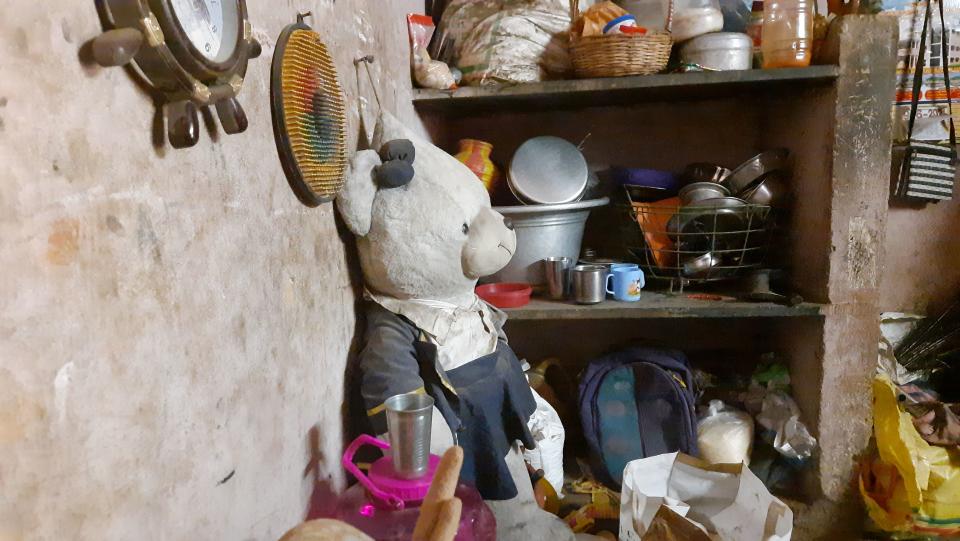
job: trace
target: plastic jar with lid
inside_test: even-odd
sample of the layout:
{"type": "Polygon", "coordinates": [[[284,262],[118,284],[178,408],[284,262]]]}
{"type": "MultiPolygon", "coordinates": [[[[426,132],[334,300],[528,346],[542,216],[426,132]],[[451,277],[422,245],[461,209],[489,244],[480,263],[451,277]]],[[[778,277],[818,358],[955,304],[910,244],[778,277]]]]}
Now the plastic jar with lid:
{"type": "Polygon", "coordinates": [[[813,39],[814,6],[812,0],[765,0],[763,5],[764,13],[762,29],[761,50],[763,68],[805,67],[810,65],[812,53],[813,39]]]}
{"type": "Polygon", "coordinates": [[[665,3],[661,0],[615,0],[615,3],[635,17],[638,26],[645,28],[651,31],[664,30],[666,25],[666,8],[665,3]]]}
{"type": "Polygon", "coordinates": [[[723,17],[718,0],[675,0],[670,31],[675,42],[681,42],[697,36],[722,30],[723,26],[723,17]]]}

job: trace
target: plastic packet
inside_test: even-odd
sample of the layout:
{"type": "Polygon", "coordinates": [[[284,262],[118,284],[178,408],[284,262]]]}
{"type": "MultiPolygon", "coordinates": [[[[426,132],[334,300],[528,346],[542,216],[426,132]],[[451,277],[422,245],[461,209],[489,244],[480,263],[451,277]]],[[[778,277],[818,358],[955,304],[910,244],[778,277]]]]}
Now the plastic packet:
{"type": "Polygon", "coordinates": [[[736,463],[744,463],[749,465],[753,440],[754,428],[753,418],[747,413],[730,407],[720,400],[711,400],[706,412],[699,420],[697,429],[700,458],[713,464],[736,463]]]}
{"type": "Polygon", "coordinates": [[[757,423],[766,429],[774,433],[773,446],[780,454],[788,458],[799,460],[805,460],[811,457],[816,448],[817,442],[800,420],[800,411],[794,400],[787,394],[781,391],[770,391],[764,396],[760,413],[756,416],[757,423]]]}
{"type": "Polygon", "coordinates": [[[583,37],[598,36],[604,35],[604,29],[608,23],[629,14],[624,9],[608,0],[594,5],[583,12],[576,22],[573,31],[583,37]]]}
{"type": "Polygon", "coordinates": [[[753,0],[719,0],[720,8],[724,19],[723,31],[728,32],[733,32],[746,33],[751,20],[753,0]]]}
{"type": "Polygon", "coordinates": [[[558,413],[550,404],[535,391],[531,389],[537,405],[536,409],[528,421],[528,427],[536,443],[536,448],[531,450],[525,450],[523,454],[525,459],[534,469],[543,470],[545,479],[551,484],[558,495],[562,495],[564,475],[563,466],[563,452],[565,436],[565,431],[558,413]]]}
{"type": "Polygon", "coordinates": [[[427,49],[435,29],[435,25],[429,16],[418,14],[407,14],[408,31],[411,49],[411,66],[415,82],[423,88],[444,89],[451,89],[456,88],[456,82],[450,69],[445,63],[431,59],[427,49]]]}
{"type": "Polygon", "coordinates": [[[473,85],[534,82],[554,78],[564,78],[572,71],[566,34],[570,26],[570,4],[565,0],[451,0],[444,11],[437,36],[430,45],[435,58],[442,58],[462,71],[464,84],[473,85]]]}
{"type": "Polygon", "coordinates": [[[740,399],[747,411],[755,416],[761,411],[763,400],[769,392],[778,391],[789,393],[791,381],[788,368],[784,364],[777,362],[769,362],[760,366],[753,372],[747,391],[741,394],[740,399]]]}

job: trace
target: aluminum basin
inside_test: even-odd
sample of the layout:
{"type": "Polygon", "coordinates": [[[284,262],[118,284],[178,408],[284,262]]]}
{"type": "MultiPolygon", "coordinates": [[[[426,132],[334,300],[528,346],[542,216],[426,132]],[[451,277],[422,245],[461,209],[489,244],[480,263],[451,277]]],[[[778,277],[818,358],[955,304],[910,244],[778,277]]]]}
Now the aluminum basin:
{"type": "Polygon", "coordinates": [[[546,282],[542,262],[544,258],[564,256],[577,262],[581,249],[581,244],[587,218],[593,208],[604,206],[609,203],[609,198],[602,198],[562,204],[494,207],[494,210],[511,219],[517,236],[517,246],[515,254],[507,266],[496,273],[480,280],[485,283],[500,282],[525,282],[535,286],[543,286],[546,282]]]}

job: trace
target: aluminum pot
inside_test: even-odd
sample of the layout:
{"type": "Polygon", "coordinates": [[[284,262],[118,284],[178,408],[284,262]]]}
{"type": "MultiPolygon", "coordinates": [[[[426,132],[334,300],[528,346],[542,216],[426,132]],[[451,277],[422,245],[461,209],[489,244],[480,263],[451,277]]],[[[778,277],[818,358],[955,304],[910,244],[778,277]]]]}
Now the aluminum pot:
{"type": "Polygon", "coordinates": [[[687,64],[694,64],[708,70],[747,70],[752,67],[753,49],[752,39],[746,34],[734,32],[715,32],[698,36],[688,41],[681,46],[679,51],[681,62],[687,64]]]}
{"type": "Polygon", "coordinates": [[[483,283],[496,282],[526,282],[536,287],[546,285],[542,260],[551,257],[567,257],[576,261],[580,253],[582,239],[585,225],[591,209],[607,205],[609,198],[596,199],[556,205],[542,205],[495,207],[495,210],[511,220],[517,237],[516,252],[508,265],[493,275],[481,279],[483,283]]]}

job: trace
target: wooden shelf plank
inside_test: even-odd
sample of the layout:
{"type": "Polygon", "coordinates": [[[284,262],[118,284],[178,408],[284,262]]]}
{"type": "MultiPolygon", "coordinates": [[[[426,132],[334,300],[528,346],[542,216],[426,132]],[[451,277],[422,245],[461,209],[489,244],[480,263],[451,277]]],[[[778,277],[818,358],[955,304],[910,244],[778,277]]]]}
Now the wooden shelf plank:
{"type": "Polygon", "coordinates": [[[613,78],[564,80],[514,85],[463,87],[454,91],[415,89],[413,101],[419,111],[454,114],[490,111],[572,108],[617,105],[662,99],[673,100],[691,98],[718,97],[746,92],[785,88],[799,88],[831,84],[840,73],[837,65],[823,65],[804,68],[789,68],[785,69],[679,73],[613,78]]]}
{"type": "Polygon", "coordinates": [[[644,291],[641,301],[633,303],[607,301],[594,305],[581,305],[535,298],[525,307],[505,310],[511,321],[548,320],[595,320],[620,319],[722,318],[769,318],[792,317],[816,317],[824,315],[825,305],[805,303],[792,307],[771,303],[743,302],[732,300],[711,300],[693,299],[683,295],[674,295],[644,291]]]}

